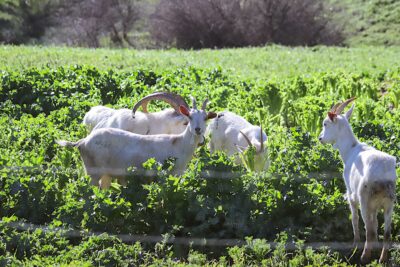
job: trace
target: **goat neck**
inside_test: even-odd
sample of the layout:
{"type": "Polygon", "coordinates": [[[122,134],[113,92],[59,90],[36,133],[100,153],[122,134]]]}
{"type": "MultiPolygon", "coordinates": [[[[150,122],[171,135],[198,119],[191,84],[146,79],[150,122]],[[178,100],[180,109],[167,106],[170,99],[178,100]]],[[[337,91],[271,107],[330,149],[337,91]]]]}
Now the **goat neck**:
{"type": "Polygon", "coordinates": [[[352,153],[352,151],[356,146],[360,144],[360,143],[355,136],[348,122],[346,121],[342,124],[342,128],[338,136],[337,137],[335,144],[332,146],[336,149],[338,149],[343,162],[345,163],[352,153]]]}

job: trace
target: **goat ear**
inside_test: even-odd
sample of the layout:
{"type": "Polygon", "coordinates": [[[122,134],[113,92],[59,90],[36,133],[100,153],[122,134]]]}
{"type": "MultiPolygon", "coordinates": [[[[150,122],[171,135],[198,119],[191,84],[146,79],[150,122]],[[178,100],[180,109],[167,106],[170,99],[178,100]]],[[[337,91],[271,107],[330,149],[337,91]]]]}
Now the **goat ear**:
{"type": "Polygon", "coordinates": [[[337,114],[332,112],[328,112],[328,116],[331,121],[334,121],[336,119],[337,115],[337,114]]]}
{"type": "Polygon", "coordinates": [[[212,119],[216,117],[217,117],[217,113],[213,112],[208,112],[207,115],[207,119],[212,119]]]}
{"type": "Polygon", "coordinates": [[[190,116],[190,112],[189,111],[186,107],[181,105],[180,107],[179,105],[179,109],[180,113],[188,117],[190,116]]]}
{"type": "Polygon", "coordinates": [[[353,104],[351,107],[345,114],[346,119],[349,120],[351,116],[355,105],[353,104]]]}

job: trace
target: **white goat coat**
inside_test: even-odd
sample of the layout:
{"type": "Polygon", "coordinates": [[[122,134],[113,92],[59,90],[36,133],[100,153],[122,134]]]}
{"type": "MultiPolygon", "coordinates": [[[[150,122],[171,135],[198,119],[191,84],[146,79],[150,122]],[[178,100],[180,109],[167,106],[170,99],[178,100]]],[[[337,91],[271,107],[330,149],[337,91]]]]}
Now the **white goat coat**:
{"type": "MultiPolygon", "coordinates": [[[[348,150],[347,154],[343,155],[344,169],[343,175],[345,182],[348,196],[350,200],[359,203],[360,201],[361,194],[371,194],[370,190],[378,190],[379,185],[377,184],[387,181],[395,183],[396,177],[396,158],[383,152],[377,150],[363,143],[357,143],[348,150]],[[363,191],[368,190],[368,193],[363,191]]],[[[383,203],[376,203],[379,207],[383,203]]]]}
{"type": "Polygon", "coordinates": [[[93,106],[95,107],[91,107],[91,108],[85,115],[82,123],[91,131],[99,122],[110,117],[114,114],[116,110],[108,107],[102,106],[93,106]]]}
{"type": "Polygon", "coordinates": [[[88,175],[92,177],[93,183],[95,185],[102,176],[122,177],[126,175],[128,167],[135,167],[139,169],[143,169],[142,164],[150,158],[154,158],[161,163],[170,158],[176,158],[174,170],[174,174],[182,174],[191,159],[198,144],[202,137],[201,135],[193,135],[188,128],[182,133],[178,135],[168,135],[164,134],[158,135],[139,135],[122,130],[112,128],[94,129],[86,138],[82,139],[75,143],[66,141],[59,141],[58,143],[63,146],[74,146],[78,147],[88,175]]]}
{"type": "Polygon", "coordinates": [[[332,113],[328,113],[328,117],[324,119],[323,126],[319,139],[322,143],[330,143],[334,145],[334,148],[338,149],[344,165],[343,177],[346,185],[347,196],[350,206],[352,217],[352,222],[355,246],[360,242],[358,207],[360,208],[366,231],[366,240],[361,258],[361,263],[366,263],[370,261],[372,250],[378,238],[377,232],[379,224],[378,225],[377,214],[383,208],[385,222],[384,241],[380,259],[380,263],[388,261],[388,256],[391,227],[391,219],[394,203],[396,198],[395,194],[396,178],[396,158],[363,143],[360,143],[355,136],[348,121],[352,113],[354,105],[343,115],[332,113]]]}
{"type": "MultiPolygon", "coordinates": [[[[241,146],[239,147],[247,148],[248,144],[243,136],[240,132],[241,131],[250,139],[251,143],[259,147],[260,147],[260,135],[261,129],[259,126],[255,126],[250,123],[242,117],[233,113],[228,111],[225,111],[218,114],[218,117],[213,120],[208,126],[207,131],[211,136],[210,145],[210,151],[213,153],[216,149],[225,152],[229,156],[233,155],[233,154],[238,152],[236,145],[241,146]]],[[[267,139],[267,135],[263,132],[262,136],[262,140],[265,142],[267,139]]]]}
{"type": "Polygon", "coordinates": [[[144,135],[165,134],[178,134],[183,132],[187,126],[183,124],[187,121],[183,116],[172,109],[167,109],[157,112],[151,113],[135,112],[135,118],[132,117],[132,110],[128,109],[114,109],[102,106],[97,106],[92,108],[84,117],[83,124],[87,125],[88,130],[104,128],[116,128],[135,133],[144,135]]]}

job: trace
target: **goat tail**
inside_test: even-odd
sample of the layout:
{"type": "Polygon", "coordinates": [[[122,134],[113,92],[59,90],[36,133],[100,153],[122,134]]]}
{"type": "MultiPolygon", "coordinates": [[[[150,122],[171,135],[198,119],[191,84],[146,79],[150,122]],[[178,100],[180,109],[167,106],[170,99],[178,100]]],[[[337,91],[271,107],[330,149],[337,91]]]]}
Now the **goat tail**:
{"type": "Polygon", "coordinates": [[[61,146],[66,147],[78,147],[80,143],[80,141],[74,142],[63,140],[58,140],[55,142],[61,146]]]}

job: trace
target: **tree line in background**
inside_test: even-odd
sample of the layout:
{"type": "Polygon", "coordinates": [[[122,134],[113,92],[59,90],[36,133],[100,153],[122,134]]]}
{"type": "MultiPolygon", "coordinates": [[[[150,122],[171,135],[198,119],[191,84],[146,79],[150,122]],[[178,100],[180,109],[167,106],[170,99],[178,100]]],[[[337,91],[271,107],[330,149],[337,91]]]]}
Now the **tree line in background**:
{"type": "Polygon", "coordinates": [[[133,27],[139,18],[140,13],[140,8],[136,0],[5,0],[0,6],[0,42],[11,44],[38,43],[47,43],[64,44],[74,46],[101,47],[101,39],[107,37],[114,46],[133,45],[128,36],[133,27]]]}
{"type": "Polygon", "coordinates": [[[330,9],[320,0],[153,0],[3,0],[0,4],[0,43],[11,44],[60,44],[72,46],[97,47],[105,46],[120,47],[173,47],[189,49],[255,46],[271,43],[286,45],[315,45],[319,44],[334,45],[342,44],[344,37],[341,29],[331,21],[330,9]],[[139,44],[138,39],[146,39],[145,44],[139,44]]]}

